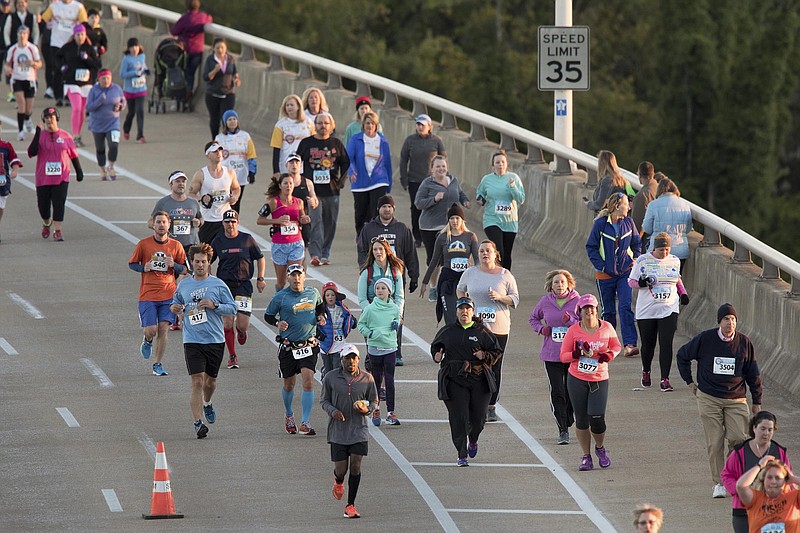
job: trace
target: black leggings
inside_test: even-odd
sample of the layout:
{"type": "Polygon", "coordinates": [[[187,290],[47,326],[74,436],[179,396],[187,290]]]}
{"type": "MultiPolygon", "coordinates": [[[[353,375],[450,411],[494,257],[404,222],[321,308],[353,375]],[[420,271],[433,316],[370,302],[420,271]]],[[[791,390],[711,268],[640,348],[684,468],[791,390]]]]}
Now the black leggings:
{"type": "Polygon", "coordinates": [[[426,265],[429,264],[433,254],[436,240],[440,232],[439,230],[420,230],[422,241],[425,247],[426,253],[426,265]]]}
{"type": "Polygon", "coordinates": [[[467,457],[467,439],[471,442],[477,442],[480,434],[484,428],[486,415],[489,403],[490,393],[486,380],[482,376],[479,380],[465,382],[450,380],[447,384],[446,389],[449,399],[444,401],[447,408],[452,441],[458,452],[458,458],[467,457]]]}
{"type": "Polygon", "coordinates": [[[567,387],[574,411],[576,427],[581,430],[591,429],[592,433],[599,434],[605,433],[606,428],[604,419],[608,397],[608,379],[598,382],[590,382],[577,378],[570,374],[567,378],[567,387]]]}
{"type": "Polygon", "coordinates": [[[551,407],[553,415],[556,420],[559,432],[567,431],[574,423],[574,416],[572,406],[567,389],[567,380],[569,364],[555,361],[544,361],[545,368],[549,381],[551,407]]]}
{"type": "Polygon", "coordinates": [[[127,104],[127,112],[123,126],[123,131],[125,134],[129,134],[131,130],[134,117],[135,116],[137,123],[137,132],[136,139],[139,140],[144,136],[143,133],[144,109],[146,98],[143,96],[133,98],[126,98],[127,104]]]}
{"type": "Polygon", "coordinates": [[[502,230],[497,226],[490,226],[483,229],[488,239],[495,243],[495,245],[500,256],[500,265],[510,271],[512,262],[511,257],[516,233],[512,232],[506,232],[502,230]]]}
{"type": "Polygon", "coordinates": [[[44,185],[36,188],[38,209],[42,220],[50,220],[51,216],[51,205],[52,207],[52,217],[54,221],[62,222],[64,220],[65,206],[67,195],[69,182],[65,181],[57,185],[44,185]]]}
{"type": "Polygon", "coordinates": [[[411,204],[410,208],[411,212],[412,230],[413,237],[417,241],[421,241],[422,237],[419,226],[419,219],[421,214],[421,210],[417,209],[415,203],[416,195],[421,184],[421,182],[409,182],[408,186],[408,190],[411,204]]]}
{"type": "Polygon", "coordinates": [[[677,327],[678,313],[673,313],[666,317],[658,319],[638,319],[637,323],[641,339],[641,354],[643,371],[650,372],[657,338],[659,345],[659,354],[661,379],[669,378],[673,359],[673,340],[677,327]]]}
{"type": "Polygon", "coordinates": [[[112,132],[92,132],[96,148],[96,154],[97,162],[100,167],[105,167],[106,163],[106,141],[108,144],[108,161],[112,163],[116,162],[118,154],[118,150],[119,142],[112,142],[112,132]]]}
{"type": "Polygon", "coordinates": [[[496,389],[494,393],[492,393],[489,404],[494,406],[497,402],[500,390],[501,380],[502,364],[506,347],[508,340],[508,335],[495,334],[501,349],[503,355],[492,367],[493,372],[495,377],[496,389]]]}
{"type": "Polygon", "coordinates": [[[221,118],[225,111],[234,109],[235,106],[236,94],[229,94],[222,97],[217,97],[207,93],[205,97],[205,100],[209,115],[209,124],[212,140],[218,135],[221,125],[221,118]]]}
{"type": "Polygon", "coordinates": [[[391,412],[395,411],[395,379],[396,351],[382,356],[370,355],[371,367],[371,373],[376,384],[381,383],[382,379],[385,383],[386,393],[386,400],[387,410],[391,412]]]}
{"type": "Polygon", "coordinates": [[[353,192],[354,202],[354,212],[356,236],[358,236],[364,225],[378,215],[378,200],[387,193],[388,186],[382,186],[368,191],[358,192],[353,192]]]}

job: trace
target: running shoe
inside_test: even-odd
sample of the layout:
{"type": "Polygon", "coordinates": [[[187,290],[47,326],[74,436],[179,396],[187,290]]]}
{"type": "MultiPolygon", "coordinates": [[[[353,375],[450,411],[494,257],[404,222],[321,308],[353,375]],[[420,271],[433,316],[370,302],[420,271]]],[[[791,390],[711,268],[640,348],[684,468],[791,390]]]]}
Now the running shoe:
{"type": "Polygon", "coordinates": [[[215,423],[216,419],[216,413],[213,407],[213,404],[203,405],[203,410],[206,421],[210,424],[215,423]]]}
{"type": "Polygon", "coordinates": [[[359,518],[362,516],[358,513],[357,509],[354,504],[350,504],[346,506],[344,513],[344,517],[352,519],[359,518]]]}
{"type": "Polygon", "coordinates": [[[339,482],[334,479],[334,484],[332,490],[333,495],[336,500],[341,500],[343,496],[345,491],[344,486],[344,482],[339,482]]]}
{"type": "Polygon", "coordinates": [[[63,107],[64,105],[64,100],[62,99],[57,99],[56,103],[56,107],[63,107]]]}
{"type": "Polygon", "coordinates": [[[717,483],[714,487],[712,494],[713,499],[714,498],[724,498],[728,496],[728,493],[725,487],[721,483],[717,483]]]}
{"type": "Polygon", "coordinates": [[[379,391],[379,399],[382,401],[386,401],[386,391],[384,387],[381,387],[379,391]]]}
{"type": "Polygon", "coordinates": [[[140,144],[145,144],[146,142],[146,140],[144,136],[137,138],[136,142],[140,144]]]}
{"type": "Polygon", "coordinates": [[[17,140],[20,141],[24,141],[25,139],[25,135],[24,131],[19,131],[17,135],[17,140]]]}
{"type": "Polygon", "coordinates": [[[479,443],[475,442],[468,441],[467,450],[467,452],[470,458],[475,458],[478,452],[478,444],[479,443]]]}
{"type": "Polygon", "coordinates": [[[593,470],[593,462],[592,458],[590,454],[585,454],[587,455],[583,455],[582,460],[579,466],[579,471],[588,471],[593,470]]]}
{"type": "Polygon", "coordinates": [[[437,287],[435,286],[434,286],[429,288],[428,293],[428,301],[431,302],[436,302],[438,295],[437,287]]]}
{"type": "Polygon", "coordinates": [[[595,447],[595,452],[598,458],[600,468],[608,468],[611,464],[611,460],[608,456],[606,451],[604,447],[595,447]]]}
{"type": "Polygon", "coordinates": [[[101,181],[107,181],[108,179],[108,175],[106,167],[101,167],[100,170],[100,175],[101,181]]]}
{"type": "Polygon", "coordinates": [[[559,432],[559,437],[557,443],[559,445],[568,445],[570,441],[569,432],[566,430],[564,430],[559,432]]]}
{"type": "Polygon", "coordinates": [[[153,374],[157,376],[167,376],[168,372],[164,370],[162,364],[160,363],[155,363],[152,367],[153,374]]]}
{"type": "Polygon", "coordinates": [[[42,228],[41,234],[42,238],[47,239],[49,238],[50,234],[50,225],[43,225],[42,228]]]}
{"type": "Polygon", "coordinates": [[[648,371],[642,371],[641,385],[646,388],[650,387],[652,383],[651,380],[651,373],[648,371]]]}
{"type": "Polygon", "coordinates": [[[313,266],[320,266],[320,259],[316,256],[315,256],[311,259],[310,264],[313,266]]]}
{"type": "Polygon", "coordinates": [[[316,431],[307,423],[301,423],[301,424],[298,430],[298,433],[302,435],[310,436],[314,436],[316,435],[316,431]]]}
{"type": "Polygon", "coordinates": [[[123,138],[126,140],[130,140],[130,133],[123,133],[123,138]]]}
{"type": "Polygon", "coordinates": [[[229,369],[238,369],[239,367],[238,356],[235,354],[231,354],[229,358],[229,361],[227,367],[229,369]]]}
{"type": "Polygon", "coordinates": [[[674,390],[670,383],[669,379],[667,378],[663,378],[665,379],[662,379],[660,384],[660,388],[662,392],[671,392],[674,390]]]}
{"type": "Polygon", "coordinates": [[[324,257],[320,259],[321,266],[322,265],[326,266],[330,265],[330,261],[329,258],[324,257]]]}
{"type": "Polygon", "coordinates": [[[27,119],[24,126],[25,126],[25,130],[29,133],[33,133],[35,130],[33,123],[31,119],[27,119]]]}
{"type": "Polygon", "coordinates": [[[457,462],[457,466],[460,467],[468,467],[469,465],[468,459],[465,457],[460,457],[457,462]]]}
{"type": "Polygon", "coordinates": [[[83,148],[85,146],[80,136],[78,136],[73,138],[75,146],[79,148],[83,148]]]}
{"type": "Polygon", "coordinates": [[[487,422],[494,422],[498,421],[498,418],[496,412],[496,408],[494,407],[489,407],[487,412],[486,419],[487,422]]]}
{"type": "Polygon", "coordinates": [[[152,354],[152,346],[153,348],[152,340],[150,341],[143,337],[143,340],[140,347],[140,352],[144,359],[149,359],[152,354]]]}
{"type": "Polygon", "coordinates": [[[380,426],[381,423],[380,410],[381,409],[377,408],[373,411],[372,418],[372,422],[374,426],[380,426]]]}
{"type": "Polygon", "coordinates": [[[55,230],[53,234],[54,241],[59,242],[63,242],[64,240],[62,233],[60,230],[55,230]]]}
{"type": "Polygon", "coordinates": [[[634,345],[626,345],[624,349],[624,356],[627,357],[632,357],[638,355],[640,352],[638,348],[634,345]]]}
{"type": "Polygon", "coordinates": [[[177,331],[181,330],[181,326],[179,322],[177,322],[177,321],[170,325],[170,330],[173,331],[177,331]]]}
{"type": "Polygon", "coordinates": [[[423,244],[421,241],[417,240],[415,240],[415,247],[417,248],[421,248],[423,244]]]}
{"type": "Polygon", "coordinates": [[[398,418],[394,412],[390,412],[387,416],[386,421],[389,425],[400,425],[398,418]]]}
{"type": "Polygon", "coordinates": [[[44,92],[44,97],[47,99],[54,99],[54,92],[52,88],[53,87],[47,87],[45,93],[44,92]]]}
{"type": "Polygon", "coordinates": [[[404,361],[402,357],[403,356],[398,355],[396,358],[396,366],[399,367],[404,366],[404,361]]]}
{"type": "Polygon", "coordinates": [[[297,434],[297,428],[294,420],[292,415],[286,415],[285,418],[285,429],[288,434],[297,434]]]}
{"type": "Polygon", "coordinates": [[[240,345],[244,345],[246,343],[248,336],[247,331],[242,331],[237,329],[237,340],[240,345]]]}
{"type": "Polygon", "coordinates": [[[200,419],[194,422],[194,429],[196,433],[198,439],[205,438],[208,432],[208,427],[204,425],[200,419]]]}

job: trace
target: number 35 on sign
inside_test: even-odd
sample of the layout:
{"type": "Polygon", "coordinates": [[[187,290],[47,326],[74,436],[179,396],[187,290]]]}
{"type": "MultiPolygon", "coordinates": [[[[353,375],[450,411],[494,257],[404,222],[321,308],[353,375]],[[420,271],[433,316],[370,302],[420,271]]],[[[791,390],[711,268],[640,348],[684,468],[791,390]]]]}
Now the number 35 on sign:
{"type": "Polygon", "coordinates": [[[538,26],[538,89],[542,91],[557,90],[569,90],[584,91],[589,90],[590,82],[590,34],[588,26],[571,26],[567,27],[553,26],[538,26]]]}

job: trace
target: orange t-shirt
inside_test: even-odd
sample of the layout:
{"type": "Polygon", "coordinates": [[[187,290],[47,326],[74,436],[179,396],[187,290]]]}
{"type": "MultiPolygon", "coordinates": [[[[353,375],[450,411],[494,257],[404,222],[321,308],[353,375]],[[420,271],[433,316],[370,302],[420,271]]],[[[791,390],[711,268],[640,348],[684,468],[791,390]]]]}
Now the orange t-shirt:
{"type": "Polygon", "coordinates": [[[142,265],[152,261],[151,270],[141,274],[139,301],[163,301],[172,299],[176,288],[174,269],[166,266],[165,257],[171,256],[175,264],[186,264],[186,258],[183,246],[176,240],[169,237],[165,243],[160,243],[152,236],[139,241],[128,263],[138,263],[142,265]]]}
{"type": "Polygon", "coordinates": [[[749,526],[749,533],[775,532],[800,533],[800,490],[791,490],[774,499],[768,498],[764,492],[759,490],[753,490],[754,497],[750,504],[746,506],[749,526]]]}

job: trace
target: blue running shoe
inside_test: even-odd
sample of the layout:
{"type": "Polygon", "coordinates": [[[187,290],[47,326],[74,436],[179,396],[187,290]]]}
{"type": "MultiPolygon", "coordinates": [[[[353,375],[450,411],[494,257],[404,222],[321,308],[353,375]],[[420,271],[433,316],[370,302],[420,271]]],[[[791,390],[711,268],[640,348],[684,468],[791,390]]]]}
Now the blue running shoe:
{"type": "Polygon", "coordinates": [[[203,410],[206,421],[210,424],[215,423],[216,419],[216,413],[214,409],[212,404],[206,405],[208,406],[203,406],[203,410]]]}
{"type": "Polygon", "coordinates": [[[143,340],[140,347],[140,352],[144,359],[148,359],[151,357],[153,344],[152,345],[152,340],[148,341],[143,336],[143,340]]]}
{"type": "Polygon", "coordinates": [[[198,419],[194,424],[194,429],[196,433],[198,439],[206,438],[208,431],[208,427],[203,424],[201,420],[198,419]]]}
{"type": "Polygon", "coordinates": [[[153,374],[157,376],[166,376],[169,374],[163,368],[162,364],[160,363],[156,363],[152,366],[153,370],[153,374]]]}
{"type": "Polygon", "coordinates": [[[472,458],[476,457],[478,450],[478,443],[476,442],[468,442],[467,451],[468,454],[470,458],[472,458]]]}
{"type": "Polygon", "coordinates": [[[467,467],[469,466],[468,459],[465,457],[460,457],[457,462],[457,466],[460,467],[467,467]]]}

